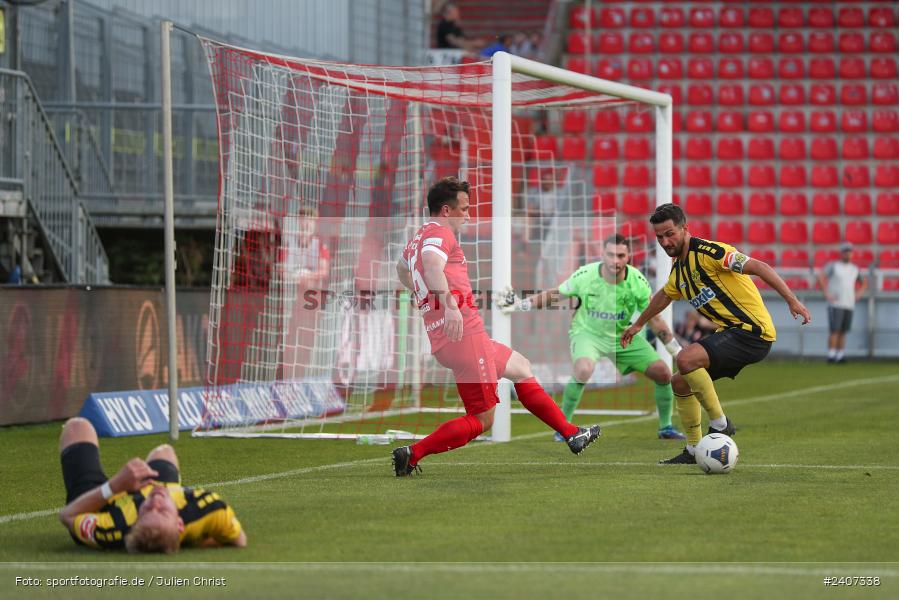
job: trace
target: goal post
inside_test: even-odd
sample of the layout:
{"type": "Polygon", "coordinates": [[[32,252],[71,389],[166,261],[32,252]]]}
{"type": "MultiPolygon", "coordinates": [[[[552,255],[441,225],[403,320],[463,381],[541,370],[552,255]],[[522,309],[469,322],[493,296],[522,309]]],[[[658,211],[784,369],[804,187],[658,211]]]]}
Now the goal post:
{"type": "MultiPolygon", "coordinates": [[[[604,204],[610,195],[658,204],[671,201],[671,96],[567,71],[500,52],[489,61],[437,67],[393,67],[345,64],[270,54],[199,37],[210,68],[217,113],[220,187],[209,320],[204,424],[193,435],[268,436],[332,439],[417,439],[463,409],[450,373],[432,358],[425,327],[393,269],[405,244],[425,221],[427,188],[439,178],[452,174],[471,182],[472,223],[458,236],[489,336],[528,355],[539,380],[553,392],[570,376],[567,330],[572,312],[558,312],[533,318],[493,310],[490,290],[554,288],[580,264],[600,259],[604,236],[619,231],[634,241],[633,259],[644,272],[653,265],[646,213],[622,222],[604,204]],[[641,153],[631,166],[613,158],[599,165],[541,145],[574,114],[597,120],[589,135],[593,145],[631,146],[627,129],[600,127],[600,121],[632,123],[641,153]]],[[[595,378],[600,393],[586,411],[620,410],[647,414],[653,396],[606,361],[595,378]]],[[[509,441],[512,428],[511,384],[501,379],[492,440],[509,441]]],[[[656,278],[667,275],[668,256],[655,247],[656,278]]]]}

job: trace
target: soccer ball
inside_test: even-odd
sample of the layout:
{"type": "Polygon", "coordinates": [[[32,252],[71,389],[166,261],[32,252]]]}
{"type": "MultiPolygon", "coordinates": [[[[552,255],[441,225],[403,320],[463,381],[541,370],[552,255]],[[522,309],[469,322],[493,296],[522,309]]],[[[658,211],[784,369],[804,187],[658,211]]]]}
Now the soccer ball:
{"type": "Polygon", "coordinates": [[[739,453],[738,448],[733,439],[722,433],[713,433],[702,438],[695,449],[695,457],[697,465],[707,474],[714,474],[729,473],[736,465],[739,453]]]}

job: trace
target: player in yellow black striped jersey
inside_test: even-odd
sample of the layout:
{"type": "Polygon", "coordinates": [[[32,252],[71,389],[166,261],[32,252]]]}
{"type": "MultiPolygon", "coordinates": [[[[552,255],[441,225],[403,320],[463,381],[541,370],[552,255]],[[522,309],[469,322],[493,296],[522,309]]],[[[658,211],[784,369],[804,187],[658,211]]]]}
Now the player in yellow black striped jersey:
{"type": "Polygon", "coordinates": [[[97,434],[89,421],[77,417],[69,420],[63,428],[60,440],[60,452],[64,482],[67,494],[66,506],[60,511],[59,517],[77,543],[100,549],[126,549],[130,552],[155,552],[174,553],[182,546],[214,546],[223,545],[246,546],[247,538],[231,507],[213,492],[181,486],[177,457],[172,446],[162,445],[151,451],[146,460],[135,458],[126,463],[110,480],[105,476],[100,461],[97,434]]]}
{"type": "Polygon", "coordinates": [[[744,366],[763,360],[777,336],[772,319],[751,277],[756,275],[782,296],[794,318],[802,317],[802,324],[810,323],[810,313],[771,266],[740,252],[729,244],[697,238],[690,235],[684,210],[673,204],[665,204],[658,207],[650,218],[659,244],[674,261],[667,284],[655,294],[637,321],[621,335],[621,346],[626,347],[643,326],[675,300],[685,299],[701,314],[717,324],[719,328],[715,333],[684,348],[677,356],[678,373],[671,378],[678,410],[687,434],[687,445],[680,455],[662,462],[666,464],[694,464],[693,449],[701,438],[701,405],[710,417],[709,433],[735,434],[736,428],[724,414],[712,381],[722,377],[734,378],[744,366]]]}

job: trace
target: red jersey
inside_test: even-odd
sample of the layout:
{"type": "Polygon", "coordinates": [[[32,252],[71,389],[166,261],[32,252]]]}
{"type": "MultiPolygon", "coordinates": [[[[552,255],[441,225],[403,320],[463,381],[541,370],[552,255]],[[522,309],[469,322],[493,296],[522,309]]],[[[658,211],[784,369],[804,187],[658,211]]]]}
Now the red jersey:
{"type": "Polygon", "coordinates": [[[436,222],[428,222],[423,225],[405,247],[402,256],[411,273],[417,305],[421,311],[433,354],[449,342],[443,331],[445,319],[445,303],[429,291],[425,283],[422,254],[426,252],[434,252],[446,261],[444,272],[450,290],[454,295],[463,318],[463,337],[485,331],[484,325],[477,308],[477,299],[473,294],[467,269],[467,262],[461,247],[451,229],[436,222]]]}

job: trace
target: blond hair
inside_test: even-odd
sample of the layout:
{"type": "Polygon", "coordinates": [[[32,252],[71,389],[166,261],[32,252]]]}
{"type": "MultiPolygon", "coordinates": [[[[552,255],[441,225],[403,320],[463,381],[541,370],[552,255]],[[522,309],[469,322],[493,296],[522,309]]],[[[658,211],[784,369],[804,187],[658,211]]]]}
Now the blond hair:
{"type": "Polygon", "coordinates": [[[178,552],[180,545],[180,534],[177,528],[163,528],[147,525],[137,522],[125,537],[125,545],[128,553],[155,553],[174,554],[178,552]]]}

